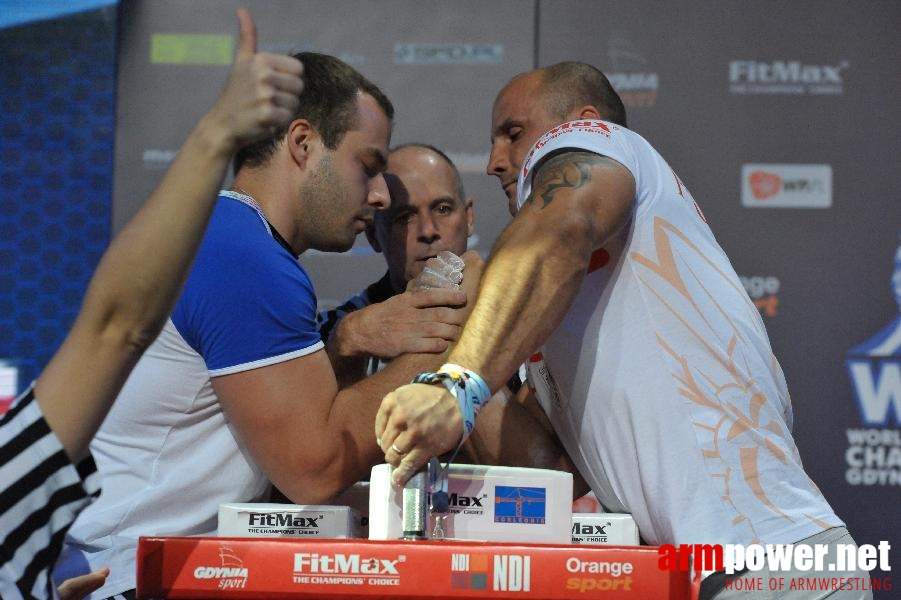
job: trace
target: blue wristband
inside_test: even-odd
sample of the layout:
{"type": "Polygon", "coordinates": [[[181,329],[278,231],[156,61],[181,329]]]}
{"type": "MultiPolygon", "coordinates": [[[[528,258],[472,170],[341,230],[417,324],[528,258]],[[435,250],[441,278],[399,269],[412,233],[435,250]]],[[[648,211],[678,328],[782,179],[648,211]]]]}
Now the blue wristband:
{"type": "Polygon", "coordinates": [[[476,417],[481,409],[488,401],[491,395],[490,390],[483,378],[474,372],[455,364],[447,363],[436,372],[425,372],[418,375],[414,378],[413,383],[440,384],[444,385],[457,401],[463,418],[463,436],[460,443],[462,445],[474,429],[476,417]]]}

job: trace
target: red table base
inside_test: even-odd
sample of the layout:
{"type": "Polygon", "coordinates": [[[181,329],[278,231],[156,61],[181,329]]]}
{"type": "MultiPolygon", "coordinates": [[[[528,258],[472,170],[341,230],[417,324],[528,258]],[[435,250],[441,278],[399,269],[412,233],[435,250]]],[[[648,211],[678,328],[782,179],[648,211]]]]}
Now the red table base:
{"type": "Polygon", "coordinates": [[[337,540],[314,540],[290,538],[146,537],[139,540],[137,562],[137,597],[144,599],[169,598],[266,598],[395,598],[418,599],[449,598],[539,598],[543,599],[608,598],[689,600],[694,594],[688,572],[659,570],[657,547],[510,544],[469,542],[337,540]]]}

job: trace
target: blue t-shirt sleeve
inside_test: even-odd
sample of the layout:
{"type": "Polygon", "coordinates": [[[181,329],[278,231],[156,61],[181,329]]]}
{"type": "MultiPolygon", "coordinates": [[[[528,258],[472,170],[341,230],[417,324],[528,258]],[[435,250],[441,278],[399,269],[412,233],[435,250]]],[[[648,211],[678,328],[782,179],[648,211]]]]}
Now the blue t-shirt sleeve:
{"type": "Polygon", "coordinates": [[[312,283],[296,259],[269,234],[264,223],[254,209],[229,198],[220,199],[180,299],[172,316],[173,323],[187,343],[202,356],[212,376],[224,375],[280,362],[317,351],[323,347],[316,323],[316,298],[312,283]]]}

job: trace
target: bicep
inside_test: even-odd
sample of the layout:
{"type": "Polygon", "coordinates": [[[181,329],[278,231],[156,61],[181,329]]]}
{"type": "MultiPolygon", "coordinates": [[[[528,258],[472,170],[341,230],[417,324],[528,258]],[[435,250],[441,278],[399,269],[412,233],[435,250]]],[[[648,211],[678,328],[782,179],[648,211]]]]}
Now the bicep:
{"type": "Polygon", "coordinates": [[[327,422],[329,412],[337,392],[337,383],[326,353],[320,350],[310,354],[275,364],[245,371],[213,378],[213,386],[225,413],[237,435],[250,452],[254,460],[277,486],[288,485],[286,479],[297,473],[318,469],[330,456],[329,448],[333,442],[328,439],[327,428],[319,425],[327,422]]]}

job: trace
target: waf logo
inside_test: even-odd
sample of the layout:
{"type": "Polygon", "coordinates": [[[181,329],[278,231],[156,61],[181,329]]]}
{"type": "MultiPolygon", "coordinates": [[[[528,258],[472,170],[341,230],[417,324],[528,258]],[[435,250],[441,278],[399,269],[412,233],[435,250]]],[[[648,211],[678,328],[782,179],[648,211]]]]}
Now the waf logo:
{"type": "Polygon", "coordinates": [[[901,425],[901,244],[895,254],[893,274],[891,280],[892,287],[899,312],[889,324],[868,340],[848,352],[846,362],[864,425],[872,426],[887,426],[893,421],[895,425],[901,425]]]}
{"type": "Polygon", "coordinates": [[[544,524],[546,520],[546,488],[531,487],[495,486],[495,512],[494,521],[500,523],[535,524],[544,524]]]}
{"type": "Polygon", "coordinates": [[[891,280],[893,291],[900,313],[886,326],[869,339],[848,351],[846,358],[847,370],[864,428],[848,429],[847,434],[849,446],[845,454],[847,467],[845,480],[852,485],[901,485],[901,432],[898,428],[901,423],[901,244],[895,254],[893,274],[891,280]]]}

